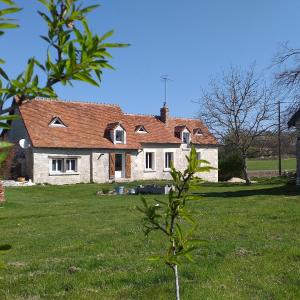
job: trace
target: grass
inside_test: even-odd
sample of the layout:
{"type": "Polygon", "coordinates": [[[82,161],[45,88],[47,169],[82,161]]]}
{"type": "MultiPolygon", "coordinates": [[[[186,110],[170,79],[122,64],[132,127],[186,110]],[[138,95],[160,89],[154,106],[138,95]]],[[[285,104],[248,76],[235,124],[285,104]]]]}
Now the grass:
{"type": "MultiPolygon", "coordinates": [[[[263,159],[259,160],[249,159],[248,162],[248,167],[249,171],[268,170],[278,170],[278,160],[274,159],[263,159]]],[[[289,158],[285,159],[282,159],[282,170],[296,170],[296,159],[294,158],[289,158]]]]}
{"type": "MultiPolygon", "coordinates": [[[[95,196],[96,192],[105,186],[92,184],[80,185],[70,186],[42,186],[7,189],[7,202],[0,210],[1,244],[12,245],[9,251],[1,251],[0,259],[3,265],[0,271],[0,299],[174,299],[172,272],[159,262],[147,261],[146,258],[165,248],[165,241],[155,234],[148,239],[143,236],[141,225],[141,215],[133,208],[140,203],[139,196],[95,196]]],[[[209,242],[195,253],[195,263],[188,263],[180,267],[182,290],[182,299],[300,299],[300,192],[295,186],[279,184],[257,184],[250,187],[241,185],[219,184],[206,184],[198,189],[199,200],[188,204],[196,215],[199,223],[198,237],[209,242]]],[[[166,196],[159,196],[160,200],[166,196]]]]}

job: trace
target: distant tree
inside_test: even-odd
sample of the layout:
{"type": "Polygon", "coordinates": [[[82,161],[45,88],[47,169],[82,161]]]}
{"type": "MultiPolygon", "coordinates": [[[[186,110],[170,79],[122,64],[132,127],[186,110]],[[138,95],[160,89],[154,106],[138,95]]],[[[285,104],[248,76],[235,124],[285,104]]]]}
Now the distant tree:
{"type": "MultiPolygon", "coordinates": [[[[92,85],[99,86],[102,78],[103,69],[113,69],[108,60],[112,57],[107,50],[110,48],[127,46],[127,44],[113,43],[106,42],[107,39],[113,35],[113,31],[110,31],[101,36],[92,33],[89,27],[87,19],[87,15],[100,5],[94,5],[83,7],[80,3],[84,1],[74,0],[37,0],[42,4],[44,9],[38,13],[46,24],[48,28],[48,32],[40,37],[46,42],[46,53],[44,62],[38,61],[35,57],[31,57],[28,61],[27,67],[14,79],[10,79],[2,67],[0,70],[0,121],[7,121],[15,117],[6,115],[12,111],[12,106],[5,107],[6,102],[16,96],[20,103],[25,100],[29,100],[38,96],[47,97],[57,97],[55,90],[56,84],[68,85],[72,86],[74,81],[82,81],[92,85]]],[[[3,35],[3,29],[15,28],[19,26],[3,17],[4,15],[18,12],[20,8],[16,7],[15,3],[10,0],[0,0],[0,4],[7,6],[0,10],[0,36],[3,35]]],[[[1,128],[9,128],[6,122],[0,124],[1,128]]],[[[7,143],[1,142],[0,147],[8,147],[7,143]]],[[[0,60],[2,64],[5,62],[0,60]]]]}
{"type": "Polygon", "coordinates": [[[255,140],[269,130],[274,126],[274,92],[272,88],[268,87],[262,78],[256,74],[254,66],[252,66],[246,72],[236,67],[231,67],[229,72],[215,78],[210,81],[208,89],[203,91],[201,99],[201,105],[199,115],[220,140],[227,140],[228,143],[234,146],[242,158],[243,162],[243,174],[247,184],[250,184],[247,167],[247,158],[249,154],[249,150],[255,140]]]}
{"type": "Polygon", "coordinates": [[[279,67],[275,74],[275,78],[280,89],[284,89],[288,94],[282,97],[285,99],[281,99],[284,101],[288,99],[290,103],[284,106],[285,108],[282,114],[283,129],[286,129],[288,120],[295,111],[300,108],[300,48],[294,48],[289,46],[287,42],[280,47],[280,49],[273,59],[273,66],[279,67]]]}

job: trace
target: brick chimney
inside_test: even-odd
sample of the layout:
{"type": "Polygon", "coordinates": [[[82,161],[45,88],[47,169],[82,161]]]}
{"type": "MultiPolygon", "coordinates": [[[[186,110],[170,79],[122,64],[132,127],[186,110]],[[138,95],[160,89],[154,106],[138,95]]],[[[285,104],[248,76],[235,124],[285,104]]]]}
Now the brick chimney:
{"type": "Polygon", "coordinates": [[[166,124],[167,126],[168,124],[169,112],[169,108],[167,106],[165,101],[164,104],[162,108],[160,110],[160,120],[166,124]]]}
{"type": "Polygon", "coordinates": [[[1,203],[5,202],[5,198],[4,187],[0,181],[0,203],[1,203]]]}

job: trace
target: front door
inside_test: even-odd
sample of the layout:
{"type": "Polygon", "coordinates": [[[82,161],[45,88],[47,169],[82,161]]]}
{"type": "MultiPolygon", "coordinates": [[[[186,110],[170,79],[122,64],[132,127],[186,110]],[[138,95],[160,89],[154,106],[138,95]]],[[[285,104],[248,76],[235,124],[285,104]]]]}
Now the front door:
{"type": "Polygon", "coordinates": [[[115,178],[120,178],[124,177],[124,160],[123,156],[125,155],[121,154],[115,154],[115,178]]]}

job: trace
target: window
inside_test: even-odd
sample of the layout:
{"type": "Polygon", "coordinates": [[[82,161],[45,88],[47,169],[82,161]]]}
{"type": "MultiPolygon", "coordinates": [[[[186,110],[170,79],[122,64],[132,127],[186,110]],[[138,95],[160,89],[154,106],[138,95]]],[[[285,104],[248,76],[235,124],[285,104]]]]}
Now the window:
{"type": "Polygon", "coordinates": [[[63,172],[63,159],[53,159],[52,162],[52,172],[63,172]]]}
{"type": "Polygon", "coordinates": [[[116,142],[118,142],[122,143],[123,141],[124,132],[121,130],[116,130],[116,142]]]}
{"type": "Polygon", "coordinates": [[[165,169],[170,169],[171,167],[171,162],[173,162],[173,152],[165,152],[165,169]]]}
{"type": "Polygon", "coordinates": [[[54,117],[51,121],[49,125],[49,126],[54,127],[66,127],[66,126],[63,122],[59,117],[54,117]]]}
{"type": "Polygon", "coordinates": [[[55,173],[53,174],[62,173],[76,173],[77,171],[77,158],[53,158],[51,159],[50,160],[50,173],[55,173]]]}
{"type": "Polygon", "coordinates": [[[201,160],[201,152],[197,152],[197,160],[201,160]]]}
{"type": "Polygon", "coordinates": [[[155,169],[154,156],[154,152],[146,152],[145,157],[145,164],[146,170],[153,170],[155,169]]]}
{"type": "Polygon", "coordinates": [[[66,172],[76,172],[77,170],[77,159],[66,159],[66,172]]]}
{"type": "Polygon", "coordinates": [[[140,126],[142,125],[136,127],[136,132],[139,133],[148,133],[144,126],[140,126]]]}
{"type": "Polygon", "coordinates": [[[196,136],[197,135],[203,135],[203,133],[201,129],[200,128],[196,128],[194,132],[196,136]]]}
{"type": "Polygon", "coordinates": [[[183,132],[182,135],[182,140],[183,144],[189,144],[190,142],[190,133],[188,132],[183,132]]]}

